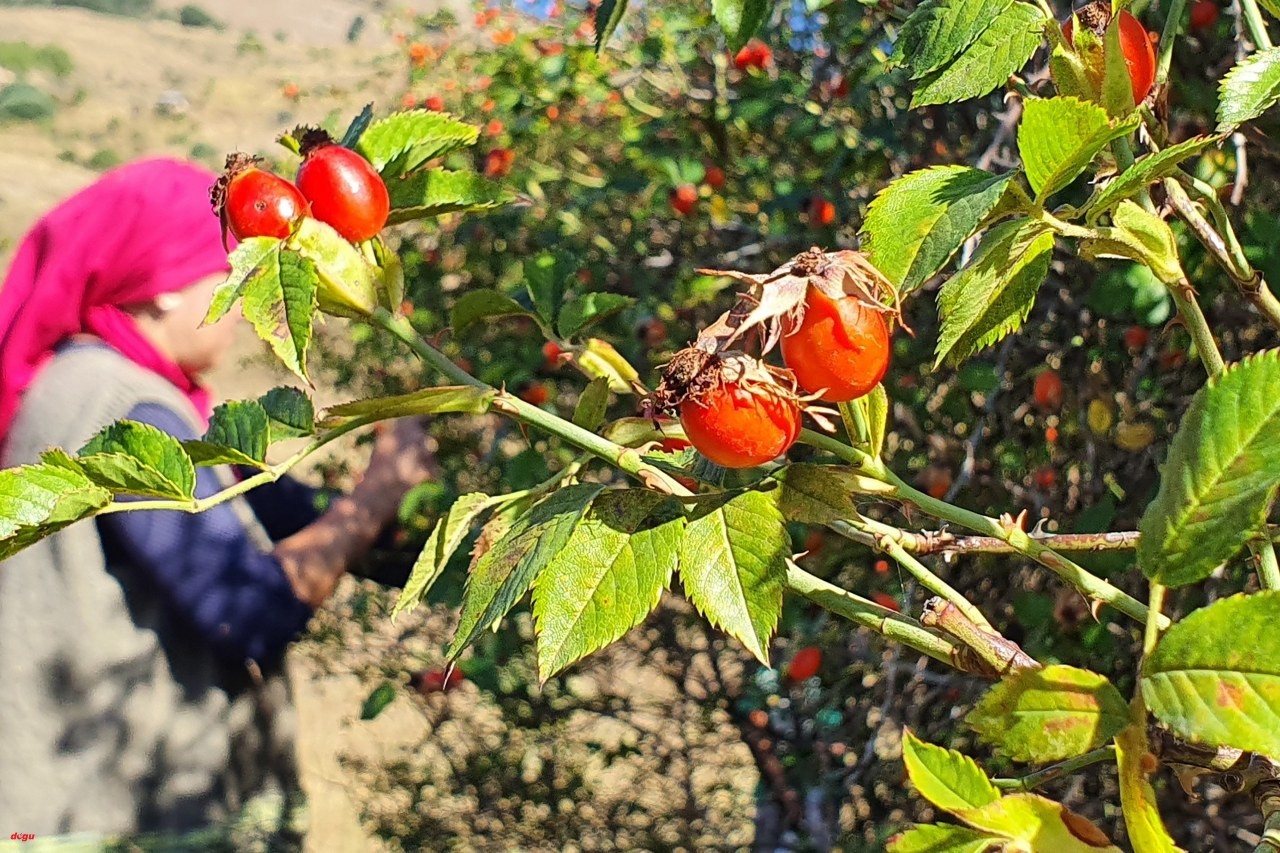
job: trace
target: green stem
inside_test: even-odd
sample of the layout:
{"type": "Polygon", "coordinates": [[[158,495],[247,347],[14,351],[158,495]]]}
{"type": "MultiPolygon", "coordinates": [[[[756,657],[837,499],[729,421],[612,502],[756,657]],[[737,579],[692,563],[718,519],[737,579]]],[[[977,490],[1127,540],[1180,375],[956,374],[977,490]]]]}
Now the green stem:
{"type": "Polygon", "coordinates": [[[1159,617],[1162,612],[1167,588],[1158,582],[1152,582],[1149,593],[1148,609],[1149,617],[1146,622],[1144,632],[1143,651],[1144,659],[1150,656],[1155,648],[1160,633],[1159,617]]]}
{"type": "Polygon", "coordinates": [[[1185,278],[1175,283],[1167,283],[1167,289],[1172,297],[1184,324],[1191,336],[1201,359],[1210,375],[1215,376],[1225,370],[1225,363],[1210,329],[1206,318],[1196,299],[1194,289],[1185,278]]]}
{"type": "MultiPolygon", "coordinates": [[[[663,471],[644,462],[636,450],[624,447],[501,390],[492,403],[493,408],[522,423],[554,435],[636,477],[647,485],[672,494],[682,495],[689,493],[663,471]]],[[[408,319],[379,308],[374,312],[373,319],[404,343],[428,364],[449,379],[459,384],[488,389],[493,388],[469,374],[420,337],[408,319]]]]}
{"type": "Polygon", "coordinates": [[[114,502],[99,510],[98,515],[145,510],[175,510],[194,514],[199,513],[244,494],[261,485],[276,481],[308,456],[329,443],[356,429],[373,424],[379,420],[376,415],[356,418],[312,439],[306,446],[285,460],[208,497],[188,500],[173,500],[163,499],[114,502]]]}
{"type": "Polygon", "coordinates": [[[1115,760],[1115,746],[1106,745],[1069,760],[1055,764],[1023,777],[1017,778],[998,778],[991,780],[998,789],[1013,792],[1028,792],[1044,784],[1075,772],[1085,767],[1104,762],[1115,760]]]}
{"type": "Polygon", "coordinates": [[[876,548],[891,557],[920,583],[928,591],[947,600],[972,622],[992,633],[997,633],[979,609],[971,603],[957,590],[948,584],[920,562],[904,548],[899,538],[904,532],[899,529],[865,518],[830,525],[836,532],[844,534],[846,530],[859,530],[872,536],[876,548]]]}
{"type": "Polygon", "coordinates": [[[1263,589],[1274,590],[1280,589],[1280,567],[1274,546],[1269,540],[1255,540],[1249,544],[1257,562],[1259,581],[1263,589]]]}
{"type": "Polygon", "coordinates": [[[924,628],[916,622],[858,596],[807,572],[788,560],[787,575],[787,586],[792,591],[833,613],[879,633],[888,639],[900,643],[950,666],[957,666],[960,650],[950,641],[924,628]]]}
{"type": "Polygon", "coordinates": [[[1167,81],[1170,67],[1173,48],[1176,38],[1179,33],[1184,12],[1186,0],[1170,0],[1168,8],[1166,21],[1159,45],[1159,50],[1155,83],[1156,88],[1162,87],[1167,81]]]}
{"type": "Polygon", "coordinates": [[[1243,14],[1245,24],[1251,38],[1258,50],[1266,50],[1273,47],[1265,20],[1255,0],[1239,0],[1241,10],[1243,14]]]}

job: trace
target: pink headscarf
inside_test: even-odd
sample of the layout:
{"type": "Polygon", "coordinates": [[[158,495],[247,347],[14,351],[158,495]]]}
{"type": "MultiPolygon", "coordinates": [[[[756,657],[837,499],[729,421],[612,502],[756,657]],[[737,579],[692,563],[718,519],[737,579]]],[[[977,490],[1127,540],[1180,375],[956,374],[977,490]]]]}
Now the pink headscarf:
{"type": "Polygon", "coordinates": [[[189,398],[199,413],[209,414],[208,392],[144,338],[122,306],[144,302],[160,294],[180,290],[229,267],[220,240],[220,225],[209,206],[208,191],[217,175],[199,166],[168,159],[151,159],[117,167],[46,214],[24,237],[0,290],[0,444],[7,435],[24,393],[57,345],[78,332],[96,335],[133,362],[166,378],[189,398]]]}

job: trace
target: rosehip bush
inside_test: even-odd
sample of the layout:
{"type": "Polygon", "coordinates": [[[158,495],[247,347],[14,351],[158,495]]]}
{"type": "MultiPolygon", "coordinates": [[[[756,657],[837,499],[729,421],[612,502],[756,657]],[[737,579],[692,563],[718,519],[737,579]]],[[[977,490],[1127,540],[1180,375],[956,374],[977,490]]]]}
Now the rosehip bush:
{"type": "MultiPolygon", "coordinates": [[[[1271,288],[1274,210],[1247,192],[1249,153],[1280,95],[1280,59],[1256,2],[1239,2],[1235,44],[1223,39],[1217,64],[1181,59],[1187,4],[1174,0],[1160,17],[1094,3],[1074,12],[1041,2],[922,3],[907,11],[833,4],[821,45],[840,67],[770,49],[734,61],[768,22],[767,4],[728,1],[683,16],[606,1],[595,12],[594,42],[556,30],[525,38],[503,28],[499,53],[462,56],[445,108],[355,118],[340,142],[387,190],[386,228],[347,230],[312,208],[280,233],[245,238],[209,317],[241,309],[287,366],[305,380],[317,314],[344,316],[363,352],[340,378],[366,370],[392,389],[315,414],[305,393],[286,390],[220,407],[202,441],[183,444],[119,423],[72,456],[55,450],[39,465],[3,473],[3,547],[13,551],[64,524],[108,509],[203,508],[184,487],[194,465],[233,462],[262,469],[237,491],[278,476],[307,452],[271,466],[268,443],[301,434],[312,451],[350,431],[395,416],[505,419],[511,444],[530,442],[494,472],[455,459],[456,492],[441,503],[395,608],[408,611],[465,563],[457,633],[444,654],[453,663],[529,599],[537,679],[546,682],[629,633],[667,597],[681,596],[762,665],[731,707],[749,745],[794,739],[847,793],[868,769],[858,757],[832,772],[830,697],[854,692],[850,682],[803,686],[777,681],[775,635],[819,623],[849,646],[884,639],[889,700],[904,656],[970,734],[947,732],[911,711],[867,734],[871,754],[901,761],[930,818],[918,826],[866,826],[861,840],[894,849],[1171,850],[1193,838],[1160,807],[1176,795],[1162,765],[1199,770],[1227,794],[1252,793],[1251,834],[1280,819],[1280,652],[1271,626],[1280,614],[1273,506],[1280,478],[1280,304],[1271,288]],[[1108,810],[1072,802],[1056,779],[1106,766],[1108,810]],[[493,122],[509,158],[473,150],[479,121],[493,122]],[[611,44],[626,44],[636,75],[608,74],[611,44]],[[850,543],[796,558],[814,529],[850,543]],[[135,457],[140,473],[126,485],[109,475],[121,455],[135,457]],[[1006,608],[990,593],[1011,574],[1021,586],[1006,608]],[[380,357],[395,345],[421,359],[420,370],[380,357]],[[810,200],[831,194],[840,215],[815,214],[810,200]],[[831,227],[831,245],[811,247],[815,226],[831,227]],[[990,569],[955,573],[955,563],[982,558],[990,569]],[[285,299],[306,317],[281,327],[285,299]],[[951,738],[971,756],[928,741],[951,738]]],[[[795,805],[794,776],[760,753],[790,827],[825,828],[795,805]]],[[[409,57],[411,87],[432,71],[409,57]]]]}

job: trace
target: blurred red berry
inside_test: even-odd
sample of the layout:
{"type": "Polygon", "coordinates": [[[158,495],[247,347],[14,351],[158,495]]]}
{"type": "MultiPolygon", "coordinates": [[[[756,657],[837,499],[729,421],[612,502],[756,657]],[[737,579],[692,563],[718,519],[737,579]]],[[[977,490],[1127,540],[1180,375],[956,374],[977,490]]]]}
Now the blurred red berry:
{"type": "Polygon", "coordinates": [[[788,679],[793,682],[799,682],[807,680],[815,676],[820,669],[822,661],[822,652],[818,647],[808,646],[798,650],[792,658],[788,666],[787,673],[788,679]]]}
{"type": "Polygon", "coordinates": [[[901,606],[896,598],[882,592],[876,591],[871,593],[870,598],[877,604],[885,608],[896,612],[900,612],[901,606]]]}
{"type": "Polygon", "coordinates": [[[426,109],[434,111],[443,111],[445,106],[443,98],[438,95],[432,95],[425,99],[423,104],[426,109]]]}
{"type": "Polygon", "coordinates": [[[726,176],[723,170],[719,166],[711,165],[706,168],[704,179],[708,186],[715,190],[721,189],[725,184],[726,180],[726,176]]]}
{"type": "Polygon", "coordinates": [[[1192,29],[1199,30],[1204,30],[1213,26],[1218,19],[1220,10],[1215,0],[1194,0],[1190,7],[1190,24],[1192,29]]]}
{"type": "Polygon", "coordinates": [[[682,216],[689,216],[695,209],[698,199],[697,188],[690,184],[683,184],[673,190],[670,196],[670,203],[673,210],[682,216]]]}
{"type": "Polygon", "coordinates": [[[1148,330],[1141,326],[1133,325],[1126,329],[1123,336],[1123,341],[1127,350],[1141,350],[1145,348],[1149,340],[1149,334],[1148,330]]]}
{"type": "Polygon", "coordinates": [[[1057,372],[1053,370],[1046,370],[1036,376],[1033,386],[1033,398],[1035,405],[1043,410],[1050,411],[1059,409],[1063,401],[1063,383],[1057,372]]]}

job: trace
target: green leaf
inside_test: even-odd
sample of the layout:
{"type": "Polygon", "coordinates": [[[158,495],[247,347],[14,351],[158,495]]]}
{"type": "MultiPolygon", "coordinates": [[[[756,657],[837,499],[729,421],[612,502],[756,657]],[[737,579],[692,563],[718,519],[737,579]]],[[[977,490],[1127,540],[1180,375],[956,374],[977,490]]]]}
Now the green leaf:
{"type": "Polygon", "coordinates": [[[339,144],[344,147],[355,149],[361,137],[373,120],[373,104],[368,102],[361,111],[350,123],[339,144]]]}
{"type": "Polygon", "coordinates": [[[383,682],[369,694],[362,705],[360,719],[365,721],[373,719],[380,715],[391,702],[396,698],[397,692],[396,686],[389,682],[383,682]]]}
{"type": "Polygon", "coordinates": [[[306,359],[311,340],[313,315],[317,306],[318,279],[314,263],[294,252],[283,251],[271,255],[260,264],[245,281],[242,311],[261,339],[267,342],[285,366],[305,381],[309,381],[307,376],[306,359]]]}
{"type": "Polygon", "coordinates": [[[447,114],[425,110],[410,110],[389,115],[370,124],[361,136],[355,150],[365,156],[391,187],[394,179],[413,171],[428,161],[460,148],[474,144],[478,138],[478,128],[464,123],[447,114]]]}
{"type": "Polygon", "coordinates": [[[564,252],[544,252],[533,259],[525,262],[522,267],[525,285],[536,311],[548,327],[553,326],[557,315],[563,305],[565,293],[570,280],[578,270],[579,264],[573,256],[564,252]]]}
{"type": "Polygon", "coordinates": [[[889,853],[986,853],[1002,841],[999,837],[983,834],[959,826],[938,824],[940,825],[916,825],[890,840],[887,849],[889,853]]]}
{"type": "Polygon", "coordinates": [[[1237,553],[1250,536],[1260,533],[1280,483],[1280,368],[1280,350],[1269,350],[1229,366],[1196,394],[1170,446],[1168,458],[1161,471],[1160,489],[1139,523],[1141,536],[1137,550],[1138,563],[1148,577],[1167,586],[1181,586],[1199,581],[1237,553]]]}
{"type": "Polygon", "coordinates": [[[38,464],[0,470],[0,554],[7,556],[14,552],[8,546],[11,539],[20,533],[44,526],[63,525],[90,515],[111,501],[111,492],[92,482],[75,464],[69,466],[63,462],[49,460],[38,464]]]}
{"type": "Polygon", "coordinates": [[[988,743],[995,745],[1011,758],[1018,761],[1050,763],[1078,756],[1106,742],[1130,723],[1127,704],[1116,688],[1103,676],[1070,666],[1052,665],[1041,669],[1023,670],[1004,678],[990,690],[966,718],[967,723],[988,743]]]}
{"type": "Polygon", "coordinates": [[[355,247],[328,225],[308,216],[303,219],[289,245],[314,265],[314,275],[316,291],[316,303],[321,311],[332,315],[364,319],[379,306],[378,290],[383,276],[355,247]]]}
{"type": "Polygon", "coordinates": [[[247,459],[248,463],[237,462],[232,464],[249,464],[264,467],[267,447],[269,442],[270,424],[266,409],[256,401],[232,401],[217,406],[212,413],[209,425],[203,438],[203,443],[229,450],[247,459]]]}
{"type": "Polygon", "coordinates": [[[790,541],[781,512],[768,496],[755,491],[700,504],[695,508],[680,548],[679,568],[686,595],[711,623],[737,639],[759,660],[768,667],[768,644],[780,618],[787,560],[790,555],[790,541]]]}
{"type": "Polygon", "coordinates": [[[476,560],[469,577],[456,635],[448,650],[448,658],[455,659],[480,632],[496,624],[525,593],[536,580],[538,575],[565,545],[582,516],[604,486],[595,484],[579,484],[562,488],[532,507],[527,513],[516,520],[505,534],[476,560]]]}
{"type": "Polygon", "coordinates": [[[985,774],[972,759],[957,752],[921,741],[908,729],[904,732],[903,757],[910,780],[924,798],[943,810],[957,812],[979,808],[999,800],[1001,795],[985,774]]]}
{"type": "Polygon", "coordinates": [[[394,182],[389,186],[392,209],[387,220],[388,225],[434,217],[453,212],[471,212],[496,208],[510,203],[515,197],[496,182],[472,172],[431,169],[394,182]]]}
{"type": "Polygon", "coordinates": [[[1234,747],[1267,755],[1280,755],[1280,637],[1274,628],[1280,618],[1280,591],[1264,591],[1250,595],[1235,595],[1195,611],[1167,631],[1144,663],[1140,682],[1143,698],[1151,712],[1174,732],[1195,742],[1234,747]]]}
{"type": "Polygon", "coordinates": [[[1180,162],[1198,155],[1211,146],[1221,141],[1222,136],[1198,136],[1141,158],[1114,179],[1097,189],[1084,207],[1091,223],[1121,201],[1133,197],[1153,183],[1176,173],[1180,162]]]}
{"type": "Polygon", "coordinates": [[[1022,68],[1042,42],[1045,18],[1037,7],[1016,1],[995,17],[974,43],[950,64],[929,75],[917,89],[911,103],[912,108],[933,104],[951,103],[985,95],[1005,83],[1009,76],[1022,68]]]}
{"type": "Polygon", "coordinates": [[[639,382],[639,375],[633,366],[608,342],[597,338],[590,338],[582,351],[577,353],[576,358],[579,367],[590,377],[594,378],[603,376],[608,379],[610,389],[616,393],[633,393],[633,383],[639,382]]]}
{"type": "Polygon", "coordinates": [[[1105,834],[1089,820],[1048,799],[1029,793],[1019,793],[1005,796],[982,807],[957,813],[961,818],[975,828],[996,834],[1020,843],[1012,849],[1058,853],[1123,853],[1120,849],[1111,844],[1105,834]]]}
{"type": "Polygon", "coordinates": [[[912,79],[918,79],[941,68],[955,59],[978,38],[994,18],[1004,12],[1011,4],[1012,0],[923,0],[904,23],[898,36],[892,61],[910,68],[912,79]]]}
{"type": "Polygon", "coordinates": [[[194,465],[178,440],[153,426],[131,421],[117,421],[97,433],[79,452],[75,460],[93,481],[119,493],[183,500],[192,499],[195,482],[194,465]]]}
{"type": "Polygon", "coordinates": [[[407,394],[364,399],[334,406],[326,410],[322,426],[334,426],[348,418],[375,416],[383,419],[449,413],[461,413],[478,414],[486,412],[497,392],[487,387],[466,385],[431,387],[407,394]]]}
{"type": "Polygon", "coordinates": [[[1145,853],[1184,853],[1173,842],[1159,813],[1157,797],[1142,766],[1144,757],[1149,753],[1148,736],[1146,726],[1136,722],[1115,737],[1122,814],[1131,844],[1145,853]]]}
{"type": "Polygon", "coordinates": [[[774,495],[776,503],[785,520],[813,525],[825,525],[858,517],[857,496],[869,494],[887,494],[887,487],[851,467],[802,463],[794,463],[775,471],[770,477],[781,484],[781,488],[769,494],[774,495]]]}
{"type": "MultiPolygon", "coordinates": [[[[1129,116],[1134,112],[1135,106],[1132,79],[1122,45],[1122,40],[1119,15],[1114,15],[1107,28],[1103,40],[1103,59],[1100,86],[1100,101],[1108,115],[1115,117],[1129,116]]],[[[1087,30],[1081,26],[1080,31],[1087,30]]]]}
{"type": "Polygon", "coordinates": [[[628,0],[602,0],[596,10],[594,21],[594,27],[596,34],[595,46],[597,55],[602,52],[609,39],[621,21],[627,7],[628,0]]]}
{"type": "Polygon", "coordinates": [[[499,499],[481,493],[471,493],[459,496],[438,520],[422,549],[400,594],[390,614],[393,620],[401,613],[412,609],[424,599],[456,551],[469,534],[472,523],[499,499]]]}
{"type": "Polygon", "coordinates": [[[769,0],[712,0],[712,9],[715,19],[725,34],[730,52],[737,52],[756,32],[769,14],[769,0]]]}
{"type": "Polygon", "coordinates": [[[560,334],[566,338],[571,337],[586,327],[610,316],[622,310],[635,302],[633,298],[605,292],[592,292],[581,295],[565,305],[560,313],[558,326],[560,334]]]}
{"type": "Polygon", "coordinates": [[[539,674],[543,681],[584,657],[612,643],[642,621],[657,604],[674,571],[686,521],[679,503],[658,493],[641,490],[613,490],[599,495],[561,550],[536,580],[532,597],[538,636],[537,646],[539,674]]]}
{"type": "Polygon", "coordinates": [[[284,241],[268,237],[252,237],[242,241],[228,257],[228,261],[231,265],[231,271],[226,279],[216,287],[207,313],[203,323],[209,325],[224,317],[242,295],[247,279],[256,274],[260,266],[274,267],[278,262],[278,255],[284,241]]]}
{"type": "Polygon", "coordinates": [[[1226,74],[1222,80],[1219,96],[1217,133],[1227,133],[1232,131],[1240,124],[1257,118],[1280,99],[1280,47],[1255,52],[1241,61],[1226,74]]]}
{"type": "Polygon", "coordinates": [[[873,390],[858,401],[863,407],[870,434],[867,451],[872,457],[879,457],[882,452],[892,408],[887,392],[882,383],[878,383],[873,390]]]}
{"type": "Polygon", "coordinates": [[[946,360],[957,363],[974,352],[998,341],[1021,326],[1033,305],[1037,291],[1047,274],[1055,237],[1042,225],[1026,218],[999,224],[987,232],[970,264],[946,282],[939,292],[938,303],[942,326],[936,347],[936,366],[946,360]]]}
{"type": "Polygon", "coordinates": [[[1112,123],[1103,109],[1094,104],[1072,97],[1027,98],[1018,132],[1018,145],[1029,182],[1035,192],[1037,204],[1069,185],[1112,140],[1130,133],[1140,121],[1136,116],[1125,122],[1112,123]]]}
{"type": "Polygon", "coordinates": [[[314,435],[315,428],[314,407],[311,399],[300,389],[289,386],[280,386],[269,391],[258,399],[268,416],[270,423],[270,442],[284,439],[314,435]]]}
{"type": "Polygon", "coordinates": [[[871,203],[861,231],[865,247],[873,263],[904,295],[914,290],[938,272],[978,228],[1001,200],[1014,173],[998,175],[962,166],[939,166],[912,172],[890,183],[871,203]]]}
{"type": "Polygon", "coordinates": [[[460,334],[473,324],[494,317],[519,316],[532,316],[526,309],[509,297],[495,290],[482,289],[468,292],[458,299],[453,308],[451,324],[455,334],[460,334]]]}
{"type": "Polygon", "coordinates": [[[601,376],[593,379],[583,391],[579,397],[573,417],[573,423],[578,426],[594,432],[602,424],[607,410],[609,398],[609,382],[607,378],[601,376]]]}

